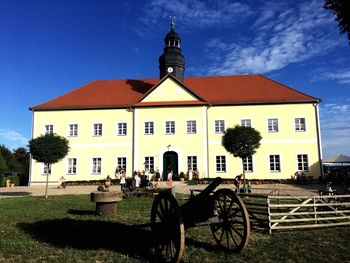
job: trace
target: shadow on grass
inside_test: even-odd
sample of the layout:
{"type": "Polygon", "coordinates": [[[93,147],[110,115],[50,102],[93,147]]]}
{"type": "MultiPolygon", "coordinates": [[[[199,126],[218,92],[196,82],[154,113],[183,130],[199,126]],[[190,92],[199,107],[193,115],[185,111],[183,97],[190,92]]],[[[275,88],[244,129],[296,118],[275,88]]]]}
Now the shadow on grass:
{"type": "Polygon", "coordinates": [[[96,215],[98,214],[94,211],[88,210],[82,210],[71,209],[67,210],[68,215],[69,214],[76,215],[96,215]]]}
{"type": "Polygon", "coordinates": [[[20,223],[16,226],[28,233],[38,241],[45,242],[57,247],[70,247],[83,250],[91,250],[106,249],[134,257],[141,258],[153,262],[153,257],[151,250],[153,242],[151,232],[152,231],[115,222],[110,222],[87,220],[88,221],[64,218],[60,219],[38,221],[34,223],[20,223]]]}

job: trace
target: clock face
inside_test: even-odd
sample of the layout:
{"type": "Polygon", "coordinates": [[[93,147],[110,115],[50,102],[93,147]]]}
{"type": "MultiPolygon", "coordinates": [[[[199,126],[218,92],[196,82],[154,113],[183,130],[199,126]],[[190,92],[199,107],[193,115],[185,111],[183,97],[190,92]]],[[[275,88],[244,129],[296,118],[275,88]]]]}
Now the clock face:
{"type": "Polygon", "coordinates": [[[173,72],[173,68],[171,67],[170,67],[166,70],[170,73],[173,72]]]}

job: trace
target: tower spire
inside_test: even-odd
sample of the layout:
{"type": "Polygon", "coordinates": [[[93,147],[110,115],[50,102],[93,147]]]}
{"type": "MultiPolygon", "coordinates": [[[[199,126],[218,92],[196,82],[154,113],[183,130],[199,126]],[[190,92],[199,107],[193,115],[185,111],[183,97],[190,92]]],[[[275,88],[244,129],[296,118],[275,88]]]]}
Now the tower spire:
{"type": "Polygon", "coordinates": [[[170,23],[171,29],[174,29],[174,20],[177,18],[173,15],[171,15],[169,16],[170,20],[170,23]]]}
{"type": "Polygon", "coordinates": [[[163,78],[166,74],[170,73],[176,78],[180,81],[183,82],[185,66],[185,60],[183,55],[182,55],[180,46],[181,42],[179,35],[175,32],[174,28],[174,24],[175,16],[169,16],[170,20],[170,30],[167,34],[164,40],[165,46],[163,53],[159,58],[160,78],[163,78]]]}

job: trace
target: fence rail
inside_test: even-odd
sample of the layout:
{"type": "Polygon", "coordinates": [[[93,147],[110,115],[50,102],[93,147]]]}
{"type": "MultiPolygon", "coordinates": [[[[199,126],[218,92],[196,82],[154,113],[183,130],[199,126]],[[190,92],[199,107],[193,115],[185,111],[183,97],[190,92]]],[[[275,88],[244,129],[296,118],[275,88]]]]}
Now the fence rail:
{"type": "Polygon", "coordinates": [[[241,193],[240,196],[242,197],[249,214],[252,228],[254,228],[272,233],[272,231],[279,230],[317,228],[340,226],[350,225],[350,195],[345,195],[323,196],[318,195],[308,196],[279,196],[277,191],[273,191],[266,194],[241,193]]]}
{"type": "Polygon", "coordinates": [[[298,229],[328,227],[350,225],[350,195],[336,195],[332,196],[268,196],[267,199],[268,227],[270,235],[273,230],[298,229]]]}

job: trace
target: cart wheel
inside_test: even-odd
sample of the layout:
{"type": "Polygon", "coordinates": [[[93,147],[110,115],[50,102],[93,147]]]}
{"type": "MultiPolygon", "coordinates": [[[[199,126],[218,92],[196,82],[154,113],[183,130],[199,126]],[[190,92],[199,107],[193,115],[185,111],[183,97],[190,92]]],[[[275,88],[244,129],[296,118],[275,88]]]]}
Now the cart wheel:
{"type": "Polygon", "coordinates": [[[160,192],[156,197],[153,203],[151,213],[151,227],[152,233],[155,239],[155,245],[154,245],[156,254],[159,258],[157,259],[161,262],[180,262],[184,252],[185,241],[185,237],[184,226],[180,210],[177,201],[174,196],[169,193],[165,192],[160,192]]]}
{"type": "Polygon", "coordinates": [[[249,216],[246,208],[243,202],[239,196],[233,191],[229,189],[220,189],[214,193],[215,209],[214,213],[216,213],[220,222],[216,223],[212,223],[211,228],[213,235],[218,245],[224,249],[233,252],[240,252],[248,243],[250,235],[250,225],[249,216]]]}

